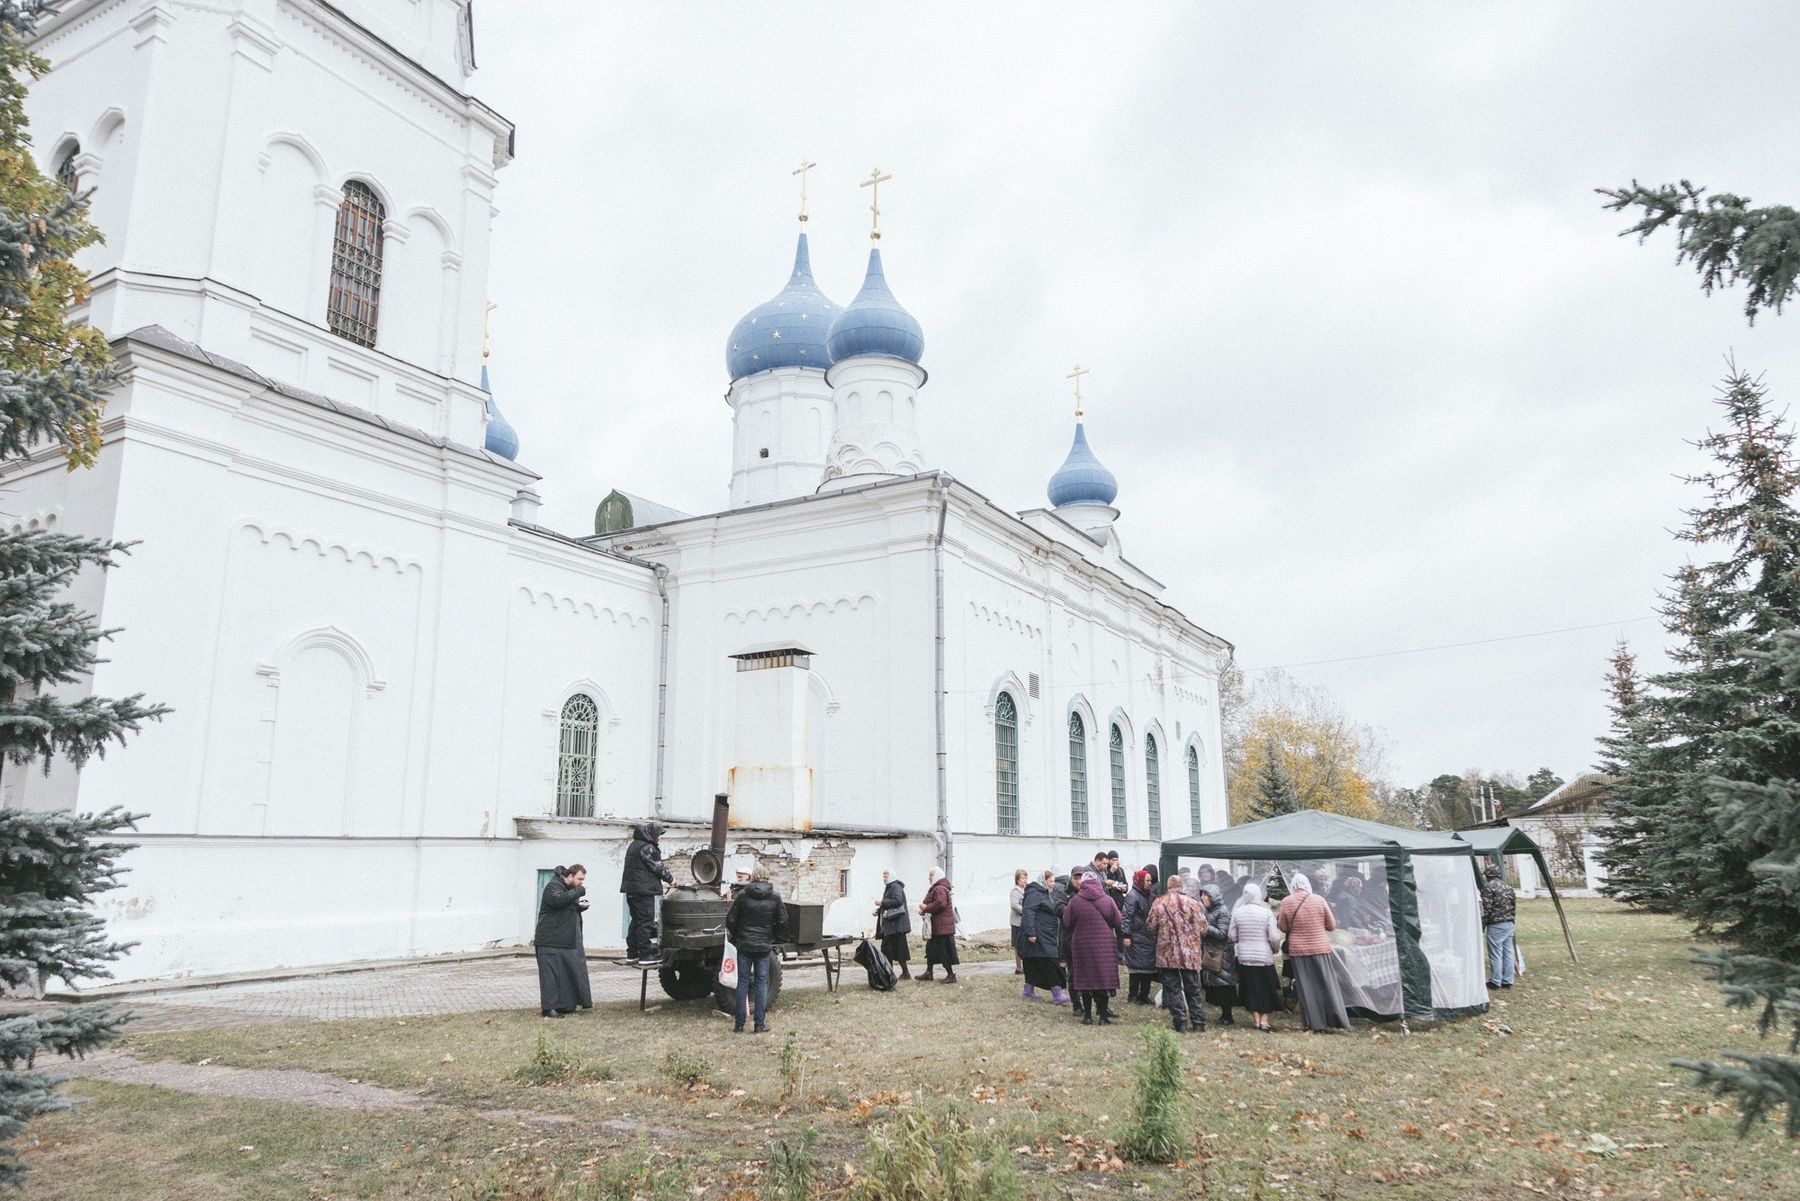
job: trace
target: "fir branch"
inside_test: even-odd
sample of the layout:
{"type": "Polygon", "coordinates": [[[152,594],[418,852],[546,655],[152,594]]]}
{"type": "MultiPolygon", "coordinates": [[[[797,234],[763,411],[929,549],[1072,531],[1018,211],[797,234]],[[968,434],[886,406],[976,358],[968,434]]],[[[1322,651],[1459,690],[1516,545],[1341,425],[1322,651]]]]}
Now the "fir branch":
{"type": "Polygon", "coordinates": [[[1747,287],[1745,315],[1752,324],[1761,310],[1770,309],[1779,314],[1800,286],[1800,213],[1785,204],[1753,209],[1748,198],[1726,193],[1710,193],[1686,180],[1649,188],[1634,180],[1627,187],[1597,190],[1609,211],[1636,211],[1642,215],[1621,236],[1636,235],[1640,243],[1665,226],[1674,225],[1677,237],[1676,263],[1693,262],[1705,293],[1742,283],[1747,287]]]}

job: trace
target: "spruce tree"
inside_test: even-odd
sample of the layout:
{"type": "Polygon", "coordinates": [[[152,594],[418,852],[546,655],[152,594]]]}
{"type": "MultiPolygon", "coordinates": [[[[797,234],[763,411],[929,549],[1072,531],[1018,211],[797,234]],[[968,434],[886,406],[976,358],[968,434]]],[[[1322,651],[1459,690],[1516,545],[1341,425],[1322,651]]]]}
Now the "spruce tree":
{"type": "Polygon", "coordinates": [[[1678,638],[1670,652],[1675,668],[1652,679],[1660,740],[1636,783],[1654,794],[1650,810],[1658,821],[1640,866],[1670,886],[1679,912],[1691,918],[1700,932],[1746,951],[1800,960],[1800,905],[1755,865],[1769,855],[1782,820],[1775,805],[1756,818],[1745,814],[1745,789],[1759,789],[1794,763],[1794,692],[1783,685],[1775,654],[1777,636],[1800,625],[1800,515],[1792,506],[1800,475],[1793,451],[1794,435],[1783,417],[1770,412],[1762,384],[1734,367],[1719,397],[1726,419],[1699,444],[1713,458],[1714,468],[1691,480],[1705,490],[1706,503],[1692,511],[1678,538],[1722,556],[1685,566],[1664,606],[1664,625],[1678,638]]]}
{"type": "MultiPolygon", "coordinates": [[[[1695,959],[1712,970],[1732,1006],[1760,1007],[1759,1030],[1765,1036],[1786,1025],[1786,1052],[1723,1053],[1718,1061],[1680,1060],[1704,1084],[1739,1103],[1744,1131],[1785,1105],[1787,1135],[1800,1138],[1800,870],[1800,599],[1800,526],[1791,504],[1799,478],[1786,420],[1769,412],[1761,385],[1733,367],[1721,399],[1728,420],[1700,445],[1712,454],[1716,469],[1698,479],[1710,503],[1691,513],[1683,540],[1724,551],[1722,558],[1678,571],[1663,610],[1665,628],[1676,638],[1674,670],[1651,679],[1607,741],[1608,768],[1621,776],[1608,810],[1627,838],[1612,857],[1638,880],[1666,880],[1672,907],[1724,942],[1695,959]]],[[[1741,283],[1747,287],[1746,315],[1783,308],[1800,290],[1800,214],[1786,206],[1752,208],[1744,197],[1707,193],[1687,182],[1653,190],[1634,184],[1604,192],[1613,210],[1641,209],[1643,218],[1625,233],[1644,238],[1671,222],[1678,232],[1677,262],[1693,261],[1706,291],[1741,283]]]]}
{"type": "Polygon", "coordinates": [[[1603,891],[1616,899],[1664,913],[1672,912],[1675,898],[1671,880],[1651,863],[1651,849],[1663,817],[1664,806],[1678,797],[1662,768],[1668,752],[1657,729],[1657,699],[1647,692],[1636,668],[1636,657],[1622,638],[1610,656],[1606,683],[1611,721],[1609,733],[1600,740],[1602,754],[1597,766],[1614,778],[1608,803],[1606,839],[1597,856],[1608,872],[1603,891]]]}
{"type": "Polygon", "coordinates": [[[1280,748],[1272,743],[1267,746],[1256,776],[1256,792],[1249,804],[1249,813],[1253,820],[1263,820],[1299,811],[1301,807],[1292,778],[1282,765],[1280,748]]]}
{"type": "MultiPolygon", "coordinates": [[[[0,467],[38,452],[62,453],[72,469],[91,465],[99,452],[104,393],[116,380],[108,346],[99,332],[71,320],[71,311],[86,297],[86,279],[71,257],[99,237],[88,221],[86,201],[40,171],[31,155],[23,104],[28,83],[49,67],[27,47],[46,2],[0,0],[0,331],[0,467]]],[[[0,535],[0,771],[19,771],[60,758],[77,767],[164,711],[136,696],[114,700],[82,694],[100,642],[110,634],[63,597],[77,571],[107,569],[127,548],[122,544],[36,530],[0,535]]],[[[125,947],[109,940],[89,905],[94,895],[116,885],[118,845],[105,841],[132,823],[130,815],[115,809],[96,815],[10,811],[0,815],[0,981],[8,991],[39,990],[50,981],[102,978],[125,947]]],[[[32,1117],[69,1104],[54,1091],[58,1078],[37,1068],[40,1055],[79,1056],[113,1038],[127,1016],[106,1005],[82,1005],[0,1019],[0,1184],[19,1184],[24,1172],[12,1143],[32,1117]]]]}

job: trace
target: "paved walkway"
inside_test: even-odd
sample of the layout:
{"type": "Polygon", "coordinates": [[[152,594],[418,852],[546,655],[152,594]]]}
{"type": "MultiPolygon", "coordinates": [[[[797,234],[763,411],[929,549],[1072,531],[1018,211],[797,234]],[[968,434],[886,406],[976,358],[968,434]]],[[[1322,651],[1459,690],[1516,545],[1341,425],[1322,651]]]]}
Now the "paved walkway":
{"type": "MultiPolygon", "coordinates": [[[[468,960],[426,961],[265,981],[253,981],[134,994],[116,999],[138,1015],[127,1029],[131,1033],[262,1025],[273,1023],[414,1017],[506,1009],[536,1009],[539,989],[534,957],[500,957],[468,960]]],[[[640,971],[599,961],[589,961],[594,1000],[637,1002],[640,971]]],[[[790,966],[784,971],[783,990],[821,988],[826,980],[819,966],[790,966]]],[[[962,975],[1011,973],[1010,961],[963,965],[962,975]]],[[[864,973],[846,955],[841,983],[846,987],[865,988],[864,973]]],[[[648,985],[651,1005],[666,1000],[653,976],[648,985]]]]}

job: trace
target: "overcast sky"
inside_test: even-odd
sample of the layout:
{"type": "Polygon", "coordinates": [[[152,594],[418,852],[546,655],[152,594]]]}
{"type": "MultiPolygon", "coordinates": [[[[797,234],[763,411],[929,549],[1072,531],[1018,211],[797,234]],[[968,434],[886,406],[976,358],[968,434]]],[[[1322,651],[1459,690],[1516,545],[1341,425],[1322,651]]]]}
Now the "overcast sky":
{"type": "Polygon", "coordinates": [[[1086,364],[1093,449],[1119,477],[1124,548],[1195,621],[1232,641],[1246,670],[1379,655],[1291,670],[1386,736],[1391,777],[1412,784],[1447,770],[1585,771],[1606,721],[1601,679],[1609,646],[1622,633],[1655,665],[1664,639],[1652,620],[1659,585],[1684,552],[1669,536],[1692,493],[1684,485],[1727,353],[1766,376],[1777,399],[1800,399],[1800,313],[1745,325],[1741,292],[1704,297],[1667,236],[1640,248],[1599,205],[1595,186],[1684,178],[1766,202],[1800,203],[1800,108],[1790,93],[1800,5],[1691,3],[1411,5],[651,3],[479,3],[476,92],[518,124],[518,159],[501,174],[493,275],[495,390],[543,484],[548,525],[585,533],[598,499],[615,486],[697,513],[723,508],[730,464],[724,342],[736,318],[784,284],[792,256],[797,160],[811,157],[812,260],[819,284],[841,305],[858,288],[867,248],[866,175],[880,166],[887,278],[926,332],[923,440],[933,461],[1010,508],[1036,507],[1072,436],[1069,365],[1086,364]],[[1392,653],[1580,626],[1597,628],[1430,653],[1392,653]]]}

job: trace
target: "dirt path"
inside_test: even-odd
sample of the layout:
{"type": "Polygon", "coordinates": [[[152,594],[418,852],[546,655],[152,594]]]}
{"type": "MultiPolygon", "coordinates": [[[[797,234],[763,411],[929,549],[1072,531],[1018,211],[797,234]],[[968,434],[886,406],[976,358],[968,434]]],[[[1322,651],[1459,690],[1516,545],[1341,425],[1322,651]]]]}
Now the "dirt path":
{"type": "Polygon", "coordinates": [[[219,1065],[170,1062],[144,1062],[124,1053],[106,1052],[69,1064],[58,1064],[56,1070],[77,1078],[150,1086],[204,1096],[284,1102],[328,1109],[381,1110],[419,1110],[431,1104],[426,1097],[358,1082],[325,1073],[290,1069],[248,1069],[219,1065]]]}

